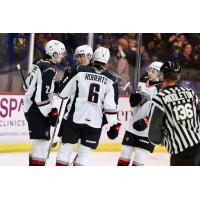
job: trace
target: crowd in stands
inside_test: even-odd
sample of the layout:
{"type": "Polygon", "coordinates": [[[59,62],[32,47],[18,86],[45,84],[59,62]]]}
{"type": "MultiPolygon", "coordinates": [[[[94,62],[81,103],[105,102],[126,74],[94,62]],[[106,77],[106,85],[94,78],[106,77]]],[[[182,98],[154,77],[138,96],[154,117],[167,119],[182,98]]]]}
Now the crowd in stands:
{"type": "MultiPolygon", "coordinates": [[[[178,62],[183,68],[183,78],[187,80],[197,81],[200,84],[200,34],[187,34],[179,33],[181,34],[169,33],[148,33],[143,35],[142,40],[143,42],[141,48],[141,73],[145,75],[145,69],[151,62],[156,61],[160,61],[164,62],[169,60],[178,62]],[[191,70],[188,74],[187,70],[191,70]],[[196,72],[192,73],[192,70],[196,72]]],[[[104,46],[108,47],[111,51],[112,56],[109,63],[108,67],[118,75],[119,84],[122,90],[124,85],[130,80],[134,80],[134,72],[136,60],[137,40],[137,34],[130,33],[126,34],[99,34],[96,42],[96,46],[104,46]]],[[[193,85],[197,84],[196,82],[193,85]]]]}
{"type": "MultiPolygon", "coordinates": [[[[141,49],[142,53],[142,66],[146,66],[151,62],[155,60],[165,61],[166,60],[174,60],[178,61],[185,68],[200,68],[200,34],[196,33],[191,34],[187,33],[187,34],[182,33],[178,34],[172,33],[143,33],[143,44],[141,49]]],[[[125,34],[121,33],[113,34],[94,34],[94,48],[100,46],[104,46],[110,49],[112,56],[118,58],[125,57],[127,60],[129,65],[133,66],[135,65],[136,53],[137,42],[136,41],[137,34],[133,33],[129,33],[125,34]]],[[[88,38],[88,34],[84,33],[75,34],[71,33],[61,34],[57,34],[53,33],[49,34],[40,34],[35,34],[35,41],[40,47],[44,47],[46,42],[51,39],[56,39],[61,40],[65,44],[69,54],[72,54],[76,47],[83,44],[87,43],[88,38]]]]}
{"type": "MultiPolygon", "coordinates": [[[[200,71],[200,34],[196,33],[142,33],[141,60],[141,74],[145,73],[145,69],[151,62],[156,61],[163,61],[169,60],[176,61],[185,69],[194,69],[200,71]]],[[[137,33],[94,33],[94,49],[99,46],[104,46],[110,49],[111,54],[111,58],[108,64],[108,69],[114,73],[118,78],[120,87],[123,87],[130,80],[134,79],[134,72],[136,60],[137,40],[137,33]]],[[[74,53],[75,48],[80,45],[87,44],[88,40],[88,33],[39,33],[35,35],[35,47],[34,57],[37,58],[41,56],[44,52],[44,47],[47,41],[52,39],[56,39],[61,41],[65,44],[68,54],[66,60],[61,64],[62,66],[73,65],[74,53]]],[[[18,37],[15,42],[15,51],[19,54],[20,50],[22,51],[25,47],[26,37],[22,38],[18,37]]],[[[195,78],[200,82],[200,74],[195,78]]],[[[6,42],[2,40],[1,43],[6,42]]],[[[5,39],[5,33],[4,36],[5,39]]]]}

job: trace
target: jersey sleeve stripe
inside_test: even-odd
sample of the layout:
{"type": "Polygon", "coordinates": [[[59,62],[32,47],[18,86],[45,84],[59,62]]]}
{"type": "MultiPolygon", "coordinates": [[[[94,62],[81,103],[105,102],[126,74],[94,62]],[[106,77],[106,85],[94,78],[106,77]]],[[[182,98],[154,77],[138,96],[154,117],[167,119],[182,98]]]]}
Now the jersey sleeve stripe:
{"type": "Polygon", "coordinates": [[[113,115],[117,114],[117,112],[103,112],[106,114],[113,115]]]}
{"type": "Polygon", "coordinates": [[[106,114],[117,114],[117,110],[115,109],[105,109],[104,112],[106,114]]]}
{"type": "Polygon", "coordinates": [[[50,100],[45,100],[47,101],[44,101],[37,103],[38,107],[44,106],[50,103],[50,100]]]}

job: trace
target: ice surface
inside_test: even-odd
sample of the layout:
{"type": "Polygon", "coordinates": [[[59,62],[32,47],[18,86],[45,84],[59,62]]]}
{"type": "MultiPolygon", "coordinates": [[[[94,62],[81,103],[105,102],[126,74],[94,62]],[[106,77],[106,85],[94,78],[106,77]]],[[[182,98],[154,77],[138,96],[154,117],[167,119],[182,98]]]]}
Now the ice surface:
{"type": "MultiPolygon", "coordinates": [[[[112,152],[92,152],[89,162],[90,167],[91,166],[115,166],[119,157],[119,152],[114,153],[112,152]]],[[[0,153],[0,165],[3,166],[27,166],[28,164],[28,153],[0,153]]],[[[149,153],[147,159],[145,163],[146,166],[169,166],[169,154],[165,153],[149,153]]],[[[56,165],[55,164],[56,157],[57,153],[56,152],[52,152],[48,161],[47,165],[52,166],[56,165]]],[[[75,153],[72,156],[72,160],[75,155],[75,153]]]]}

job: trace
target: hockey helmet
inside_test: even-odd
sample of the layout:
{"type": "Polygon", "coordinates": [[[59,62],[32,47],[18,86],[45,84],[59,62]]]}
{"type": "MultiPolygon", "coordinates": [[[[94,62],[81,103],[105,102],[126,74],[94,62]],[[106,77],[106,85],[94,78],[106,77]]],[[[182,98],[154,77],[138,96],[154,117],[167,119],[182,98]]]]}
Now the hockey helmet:
{"type": "Polygon", "coordinates": [[[153,62],[148,66],[146,70],[148,71],[150,69],[154,69],[158,71],[160,71],[160,69],[163,64],[164,63],[156,61],[154,62],[153,62]]]}
{"type": "Polygon", "coordinates": [[[83,54],[84,55],[85,55],[90,61],[93,55],[93,51],[91,46],[87,45],[83,45],[78,47],[75,49],[75,56],[83,54]]]}
{"type": "Polygon", "coordinates": [[[47,55],[51,56],[52,58],[56,55],[59,56],[63,56],[63,58],[66,54],[66,49],[63,43],[57,40],[51,40],[49,41],[48,41],[45,47],[45,51],[47,55]]]}
{"type": "Polygon", "coordinates": [[[110,52],[108,48],[102,47],[98,47],[95,51],[93,57],[93,61],[97,61],[102,63],[107,64],[110,58],[110,52]]]}
{"type": "Polygon", "coordinates": [[[166,62],[165,62],[162,66],[160,70],[160,72],[161,72],[165,75],[176,74],[180,74],[181,70],[181,66],[174,62],[170,61],[166,62]]]}

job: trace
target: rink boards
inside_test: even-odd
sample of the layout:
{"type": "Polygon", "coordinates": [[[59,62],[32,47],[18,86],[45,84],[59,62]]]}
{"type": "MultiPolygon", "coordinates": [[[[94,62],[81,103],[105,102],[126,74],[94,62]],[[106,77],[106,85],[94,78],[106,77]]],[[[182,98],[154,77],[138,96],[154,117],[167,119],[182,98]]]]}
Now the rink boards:
{"type": "MultiPolygon", "coordinates": [[[[23,102],[24,94],[10,94],[0,93],[0,152],[15,152],[28,151],[30,148],[28,133],[28,126],[23,113],[23,102]]],[[[120,151],[121,145],[120,146],[126,127],[128,119],[129,120],[133,113],[128,101],[128,97],[119,97],[118,116],[118,120],[122,125],[120,133],[117,139],[113,140],[108,139],[106,132],[107,132],[108,128],[107,126],[104,126],[102,132],[99,146],[96,151],[106,151],[113,152],[120,151]]],[[[61,101],[59,98],[55,97],[55,107],[59,108],[61,101]]],[[[162,147],[156,146],[155,152],[163,152],[166,150],[162,147]]],[[[63,108],[61,112],[60,119],[62,118],[64,109],[67,101],[65,99],[63,108]]],[[[60,124],[59,123],[57,130],[58,132],[60,124]]],[[[58,150],[56,148],[52,150],[58,150]]],[[[55,139],[58,140],[57,136],[55,139]]],[[[51,131],[53,132],[53,128],[51,131]]]]}

